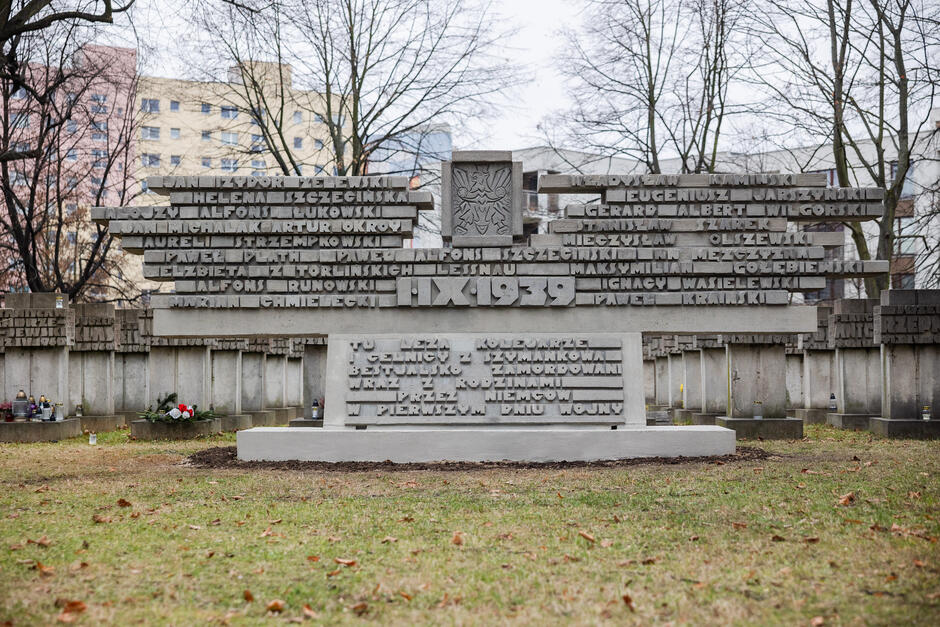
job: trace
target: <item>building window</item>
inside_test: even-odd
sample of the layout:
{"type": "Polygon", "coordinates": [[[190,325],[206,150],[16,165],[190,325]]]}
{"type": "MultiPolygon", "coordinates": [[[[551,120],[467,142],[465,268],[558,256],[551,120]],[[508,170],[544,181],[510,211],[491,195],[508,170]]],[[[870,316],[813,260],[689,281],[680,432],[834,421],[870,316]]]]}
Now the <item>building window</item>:
{"type": "Polygon", "coordinates": [[[211,131],[202,131],[201,136],[201,140],[203,141],[207,141],[211,140],[211,131]]]}
{"type": "Polygon", "coordinates": [[[69,148],[66,153],[66,159],[72,161],[76,161],[78,158],[78,152],[76,148],[69,148]]]}
{"type": "Polygon", "coordinates": [[[15,186],[23,186],[27,185],[27,179],[24,173],[19,171],[12,171],[12,184],[15,186]]]}
{"type": "Polygon", "coordinates": [[[107,121],[95,121],[91,121],[91,126],[93,131],[91,136],[93,140],[107,140],[107,127],[108,129],[107,121]]]}
{"type": "Polygon", "coordinates": [[[26,99],[27,95],[27,91],[24,87],[20,87],[15,90],[11,96],[12,99],[16,99],[18,100],[22,99],[26,99]]]}
{"type": "Polygon", "coordinates": [[[143,126],[141,129],[142,135],[142,139],[147,140],[160,140],[160,127],[143,126]]]}
{"type": "Polygon", "coordinates": [[[67,239],[68,243],[73,245],[76,243],[77,239],[77,233],[72,231],[71,231],[67,233],[67,239]]]}
{"type": "Polygon", "coordinates": [[[69,190],[73,190],[77,187],[78,183],[78,179],[75,177],[68,177],[66,181],[66,185],[69,190]]]}
{"type": "Polygon", "coordinates": [[[170,131],[170,138],[173,139],[180,139],[180,129],[178,128],[171,128],[170,131]]]}
{"type": "Polygon", "coordinates": [[[156,154],[148,153],[142,153],[141,158],[143,167],[160,167],[160,155],[156,154]]]}
{"type": "Polygon", "coordinates": [[[180,107],[180,105],[179,101],[171,100],[170,103],[170,111],[174,112],[179,111],[180,107]]]}
{"type": "Polygon", "coordinates": [[[90,106],[90,114],[107,114],[108,108],[106,105],[97,104],[90,106]]]}
{"type": "Polygon", "coordinates": [[[302,121],[302,113],[299,111],[295,111],[293,114],[293,120],[294,124],[300,124],[302,121]]]}
{"type": "Polygon", "coordinates": [[[70,106],[72,105],[76,102],[77,98],[77,94],[71,93],[67,93],[66,96],[66,105],[70,106]]]}
{"type": "Polygon", "coordinates": [[[90,179],[91,184],[96,187],[100,187],[104,185],[105,183],[104,179],[100,177],[91,176],[90,179]]]}
{"type": "Polygon", "coordinates": [[[260,125],[262,119],[264,118],[265,110],[264,108],[251,107],[251,124],[256,125],[260,125]]]}
{"type": "Polygon", "coordinates": [[[259,169],[264,169],[266,166],[265,161],[262,159],[252,159],[251,164],[252,168],[259,169]]]}
{"type": "Polygon", "coordinates": [[[146,179],[142,180],[141,181],[141,188],[142,192],[147,193],[152,193],[149,188],[149,186],[146,180],[146,179]]]}
{"type": "Polygon", "coordinates": [[[78,207],[77,203],[69,203],[64,206],[68,215],[72,215],[77,211],[78,207]]]}
{"type": "Polygon", "coordinates": [[[223,158],[221,161],[221,170],[228,172],[236,172],[238,169],[238,163],[236,159],[232,159],[223,158]]]}
{"type": "Polygon", "coordinates": [[[147,99],[145,98],[141,100],[141,111],[147,113],[159,113],[159,99],[147,99]]]}
{"type": "Polygon", "coordinates": [[[294,149],[302,149],[303,145],[303,141],[301,137],[294,137],[293,140],[293,145],[294,149]]]}
{"type": "Polygon", "coordinates": [[[66,131],[71,134],[73,134],[78,131],[77,130],[77,123],[73,120],[67,120],[66,125],[66,131]]]}
{"type": "MultiPolygon", "coordinates": [[[[913,166],[909,166],[901,189],[900,198],[909,198],[914,196],[914,187],[912,179],[912,174],[913,166]]],[[[897,161],[892,161],[890,164],[890,180],[886,183],[891,186],[897,178],[899,165],[897,161]]]]}
{"type": "MultiPolygon", "coordinates": [[[[95,103],[103,104],[107,102],[107,96],[104,94],[96,93],[90,95],[90,100],[95,103]]],[[[73,98],[74,100],[74,94],[69,94],[73,98]]]]}
{"type": "Polygon", "coordinates": [[[238,132],[221,132],[221,140],[222,144],[229,145],[238,145],[238,132]]]}
{"type": "Polygon", "coordinates": [[[108,149],[94,149],[90,152],[94,160],[93,164],[93,168],[102,169],[106,167],[109,154],[108,149]]]}
{"type": "Polygon", "coordinates": [[[29,114],[25,112],[19,112],[12,115],[10,124],[12,128],[24,129],[30,126],[29,114]]]}
{"type": "Polygon", "coordinates": [[[204,114],[210,114],[211,112],[211,108],[210,104],[206,103],[201,103],[201,113],[204,114]]]}
{"type": "Polygon", "coordinates": [[[181,163],[181,156],[177,155],[171,155],[170,162],[171,166],[179,166],[181,163]]]}
{"type": "Polygon", "coordinates": [[[910,290],[915,289],[915,274],[909,273],[902,274],[896,274],[892,275],[892,287],[895,289],[905,289],[910,290]]]}
{"type": "Polygon", "coordinates": [[[202,167],[205,168],[211,168],[211,158],[207,157],[202,157],[201,162],[202,167]]]}
{"type": "Polygon", "coordinates": [[[324,143],[321,139],[316,139],[315,141],[314,139],[314,144],[315,148],[319,150],[324,148],[324,143]]]}
{"type": "Polygon", "coordinates": [[[319,114],[314,114],[314,122],[320,124],[324,123],[324,118],[319,114]]]}
{"type": "Polygon", "coordinates": [[[221,117],[224,119],[235,119],[238,115],[238,111],[237,107],[233,106],[223,105],[221,108],[221,117]]]}

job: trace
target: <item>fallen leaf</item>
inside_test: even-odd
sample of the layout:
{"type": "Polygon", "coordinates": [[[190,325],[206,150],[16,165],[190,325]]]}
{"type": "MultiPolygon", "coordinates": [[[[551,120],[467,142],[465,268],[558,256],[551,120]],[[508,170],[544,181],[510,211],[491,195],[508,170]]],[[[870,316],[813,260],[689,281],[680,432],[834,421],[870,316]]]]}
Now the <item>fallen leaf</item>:
{"type": "Polygon", "coordinates": [[[139,518],[141,514],[139,511],[135,511],[130,514],[130,517],[133,519],[139,518]]]}
{"type": "Polygon", "coordinates": [[[818,537],[804,537],[802,541],[806,543],[813,544],[818,543],[821,539],[818,537]]]}
{"type": "Polygon", "coordinates": [[[320,556],[316,555],[310,555],[306,557],[307,560],[312,562],[316,562],[320,561],[320,556]]]}
{"type": "Polygon", "coordinates": [[[116,503],[119,507],[131,507],[132,503],[127,500],[123,498],[119,498],[116,503]]]}
{"type": "Polygon", "coordinates": [[[690,535],[689,541],[695,541],[699,540],[699,536],[697,535],[692,535],[691,537],[690,535]]]}
{"type": "Polygon", "coordinates": [[[412,600],[413,596],[403,591],[398,591],[398,594],[402,597],[407,601],[408,601],[412,600]]]}
{"type": "Polygon", "coordinates": [[[271,525],[278,524],[282,522],[282,519],[277,519],[275,520],[271,520],[270,523],[271,525]]]}
{"type": "Polygon", "coordinates": [[[631,612],[635,612],[636,608],[634,602],[632,598],[629,594],[623,594],[622,597],[623,601],[631,612]]]}
{"type": "Polygon", "coordinates": [[[556,492],[557,496],[559,499],[563,499],[564,498],[562,494],[560,492],[556,492]]]}
{"type": "Polygon", "coordinates": [[[451,543],[458,546],[463,545],[463,541],[464,543],[462,532],[457,531],[452,535],[451,543]]]}
{"type": "Polygon", "coordinates": [[[368,604],[364,602],[360,602],[353,605],[348,608],[355,613],[360,616],[368,611],[368,604]]]}
{"type": "Polygon", "coordinates": [[[732,525],[733,529],[738,530],[742,529],[747,528],[747,523],[739,522],[732,522],[732,525]]]}
{"type": "Polygon", "coordinates": [[[16,543],[9,546],[9,550],[14,551],[24,548],[24,544],[20,543],[16,543]]]}
{"type": "Polygon", "coordinates": [[[46,566],[36,560],[32,568],[39,571],[40,576],[45,577],[50,577],[54,575],[55,571],[54,567],[50,566],[46,566]]]}
{"type": "Polygon", "coordinates": [[[92,518],[95,523],[99,524],[108,523],[112,523],[112,518],[99,514],[95,514],[92,518]]]}
{"type": "Polygon", "coordinates": [[[221,524],[221,520],[218,518],[211,521],[210,521],[209,525],[213,526],[217,526],[221,524]]]}
{"type": "Polygon", "coordinates": [[[48,547],[52,542],[44,535],[37,540],[27,539],[27,544],[35,544],[42,547],[48,547]]]}
{"type": "Polygon", "coordinates": [[[250,602],[249,603],[254,601],[254,597],[250,590],[246,589],[243,592],[243,598],[246,602],[250,602]]]}
{"type": "Polygon", "coordinates": [[[305,619],[313,619],[318,617],[318,614],[313,610],[309,604],[305,604],[302,608],[302,614],[305,619]]]}
{"type": "Polygon", "coordinates": [[[773,535],[772,537],[772,541],[777,542],[781,542],[785,541],[785,538],[779,535],[773,535]]]}
{"type": "Polygon", "coordinates": [[[391,536],[387,536],[381,540],[381,543],[384,544],[397,542],[399,540],[396,538],[391,536]]]}
{"type": "Polygon", "coordinates": [[[202,527],[198,525],[197,525],[192,524],[188,525],[189,529],[194,530],[201,530],[202,528],[202,527]]]}
{"type": "Polygon", "coordinates": [[[567,562],[579,562],[580,558],[572,556],[568,554],[564,554],[563,559],[567,562]]]}
{"type": "Polygon", "coordinates": [[[856,497],[854,492],[850,492],[843,495],[839,498],[838,502],[840,506],[848,506],[854,502],[856,497]]]}
{"type": "Polygon", "coordinates": [[[333,577],[340,574],[341,570],[339,568],[335,570],[327,573],[326,576],[329,577],[333,577]]]}
{"type": "Polygon", "coordinates": [[[70,565],[69,570],[73,572],[76,572],[83,569],[88,568],[89,564],[86,562],[77,562],[70,565]]]}
{"type": "Polygon", "coordinates": [[[279,613],[283,611],[285,606],[284,601],[277,599],[271,601],[267,604],[266,609],[268,612],[279,613]]]}
{"type": "Polygon", "coordinates": [[[595,537],[585,531],[581,530],[579,530],[578,534],[583,538],[591,543],[595,543],[596,541],[595,537]]]}
{"type": "Polygon", "coordinates": [[[349,567],[354,567],[357,563],[357,561],[353,559],[334,558],[335,563],[349,567]]]}
{"type": "Polygon", "coordinates": [[[48,485],[43,485],[33,491],[36,493],[40,493],[48,491],[50,489],[48,485]]]}
{"type": "Polygon", "coordinates": [[[643,565],[652,565],[656,563],[658,558],[652,557],[654,558],[647,558],[642,560],[641,563],[643,565]]]}
{"type": "Polygon", "coordinates": [[[600,541],[600,546],[604,548],[608,548],[612,546],[613,546],[614,542],[611,540],[607,539],[600,541]]]}
{"type": "Polygon", "coordinates": [[[822,627],[825,623],[825,619],[821,616],[816,616],[811,619],[811,623],[810,623],[812,627],[822,627]]]}
{"type": "Polygon", "coordinates": [[[397,520],[399,521],[397,522],[409,522],[409,523],[414,521],[414,518],[411,516],[406,516],[397,520]]]}
{"type": "Polygon", "coordinates": [[[927,564],[923,561],[918,559],[914,559],[913,561],[913,565],[918,568],[924,568],[927,564]]]}

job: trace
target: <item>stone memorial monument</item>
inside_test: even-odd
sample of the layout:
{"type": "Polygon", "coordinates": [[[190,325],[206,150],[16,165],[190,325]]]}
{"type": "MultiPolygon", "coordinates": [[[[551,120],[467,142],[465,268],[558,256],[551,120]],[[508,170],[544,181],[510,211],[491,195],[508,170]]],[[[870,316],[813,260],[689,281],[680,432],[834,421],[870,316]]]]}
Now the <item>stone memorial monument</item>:
{"type": "Polygon", "coordinates": [[[716,426],[646,427],[641,333],[802,333],[816,330],[815,308],[788,306],[790,292],[820,289],[827,277],[855,277],[887,272],[887,263],[825,260],[824,246],[842,245],[841,234],[795,231],[796,221],[865,220],[882,215],[882,189],[826,189],[824,174],[542,176],[540,192],[601,195],[601,203],[569,204],[565,218],[550,223],[550,233],[521,238],[521,170],[508,153],[457,152],[443,170],[442,234],[451,247],[436,249],[404,248],[421,210],[433,209],[430,193],[410,191],[405,177],[150,177],[149,189],[170,195],[166,207],[95,208],[94,218],[107,222],[126,250],[143,253],[146,277],[176,282],[176,293],[152,296],[154,333],[174,337],[327,337],[324,428],[256,428],[238,432],[238,455],[244,460],[586,460],[643,456],[724,454],[734,451],[734,432],[716,426]]]}

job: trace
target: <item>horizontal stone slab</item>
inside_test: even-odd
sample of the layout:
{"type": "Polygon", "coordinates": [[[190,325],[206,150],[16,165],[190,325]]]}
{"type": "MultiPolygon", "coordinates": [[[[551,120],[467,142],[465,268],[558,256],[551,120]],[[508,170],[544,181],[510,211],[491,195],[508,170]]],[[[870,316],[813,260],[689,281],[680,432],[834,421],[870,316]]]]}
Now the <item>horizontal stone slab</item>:
{"type": "Polygon", "coordinates": [[[186,337],[239,337],[323,335],[338,333],[359,334],[366,328],[371,333],[505,333],[528,332],[563,333],[600,328],[606,333],[632,332],[705,333],[755,332],[770,333],[789,333],[812,332],[817,324],[815,308],[802,306],[706,307],[652,307],[599,307],[510,309],[488,308],[443,309],[361,309],[353,316],[343,309],[286,309],[275,315],[262,309],[244,310],[221,309],[208,316],[203,311],[183,309],[158,309],[153,311],[153,330],[155,335],[186,337]]]}
{"type": "Polygon", "coordinates": [[[762,419],[740,418],[732,418],[725,416],[717,416],[715,425],[734,430],[737,438],[758,439],[803,439],[803,421],[797,418],[768,418],[762,419]]]}
{"type": "Polygon", "coordinates": [[[338,205],[318,206],[312,205],[290,206],[262,204],[258,205],[172,206],[91,207],[91,219],[98,223],[144,220],[243,220],[247,219],[260,220],[362,219],[399,218],[418,220],[418,207],[406,205],[338,205]]]}
{"type": "Polygon", "coordinates": [[[243,188],[252,189],[345,189],[376,188],[409,189],[409,178],[405,176],[325,176],[319,177],[281,176],[221,176],[199,175],[197,176],[147,176],[148,189],[156,191],[175,189],[210,189],[214,188],[231,189],[243,188]]]}
{"type": "Polygon", "coordinates": [[[80,436],[82,432],[80,420],[76,418],[69,418],[61,421],[25,422],[0,422],[0,442],[44,442],[57,441],[69,438],[80,436]]]}
{"type": "Polygon", "coordinates": [[[243,461],[390,461],[398,463],[442,461],[513,461],[524,462],[591,461],[650,457],[707,456],[732,454],[735,449],[734,432],[716,427],[685,427],[617,428],[524,429],[500,428],[466,429],[393,429],[339,430],[290,428],[284,429],[258,428],[237,432],[238,458],[243,461]]]}
{"type": "Polygon", "coordinates": [[[538,193],[558,193],[567,194],[600,192],[619,187],[706,187],[713,186],[728,187],[776,186],[827,187],[827,173],[798,173],[794,174],[631,174],[583,175],[546,174],[539,177],[538,193]]]}

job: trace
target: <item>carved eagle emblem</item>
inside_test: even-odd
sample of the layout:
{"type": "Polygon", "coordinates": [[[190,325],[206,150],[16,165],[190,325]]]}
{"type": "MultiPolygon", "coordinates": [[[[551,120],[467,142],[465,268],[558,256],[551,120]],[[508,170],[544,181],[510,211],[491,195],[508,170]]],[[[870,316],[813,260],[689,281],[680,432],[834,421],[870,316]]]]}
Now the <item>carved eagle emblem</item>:
{"type": "Polygon", "coordinates": [[[480,235],[510,235],[511,231],[509,223],[511,211],[511,171],[509,167],[493,168],[486,166],[455,167],[453,171],[454,225],[454,232],[463,235],[468,234],[473,229],[480,235]]]}

